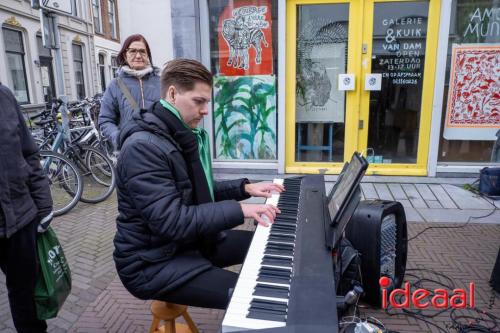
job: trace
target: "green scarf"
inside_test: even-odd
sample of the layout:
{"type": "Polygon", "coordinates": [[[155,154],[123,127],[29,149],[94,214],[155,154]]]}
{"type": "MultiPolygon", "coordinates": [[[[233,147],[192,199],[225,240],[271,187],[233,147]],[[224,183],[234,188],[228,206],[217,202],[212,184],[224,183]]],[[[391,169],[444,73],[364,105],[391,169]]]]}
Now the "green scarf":
{"type": "Polygon", "coordinates": [[[209,142],[208,133],[204,129],[200,128],[196,128],[192,129],[185,123],[180,114],[178,110],[171,104],[163,99],[161,99],[160,102],[162,106],[168,110],[178,118],[186,128],[191,129],[196,136],[198,144],[198,147],[200,158],[201,163],[205,174],[212,199],[214,200],[214,191],[213,189],[214,183],[212,171],[211,158],[209,142]]]}

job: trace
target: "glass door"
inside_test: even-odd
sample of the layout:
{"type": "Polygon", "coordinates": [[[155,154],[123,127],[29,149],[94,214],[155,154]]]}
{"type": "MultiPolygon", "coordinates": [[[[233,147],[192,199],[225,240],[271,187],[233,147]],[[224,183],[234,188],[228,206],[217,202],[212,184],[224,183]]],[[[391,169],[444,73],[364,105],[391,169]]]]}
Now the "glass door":
{"type": "Polygon", "coordinates": [[[359,45],[362,22],[360,15],[361,9],[361,1],[305,1],[298,0],[287,2],[287,62],[286,135],[287,141],[286,156],[287,172],[305,173],[325,169],[331,174],[340,170],[347,152],[353,151],[357,141],[357,122],[358,114],[356,106],[359,92],[354,89],[354,76],[350,77],[352,81],[345,85],[348,76],[340,80],[342,74],[351,73],[359,66],[360,54],[354,51],[355,45],[359,45]],[[294,80],[287,78],[294,75],[294,80]]]}
{"type": "Polygon", "coordinates": [[[354,151],[363,152],[371,162],[368,174],[409,175],[426,175],[438,30],[439,0],[410,1],[404,0],[382,0],[320,1],[295,0],[288,2],[287,11],[286,164],[286,172],[295,173],[338,173],[354,151]]]}
{"type": "Polygon", "coordinates": [[[365,152],[371,165],[370,172],[393,175],[426,175],[431,121],[437,42],[439,2],[431,0],[413,1],[371,1],[365,3],[364,17],[366,21],[363,31],[363,42],[367,49],[363,56],[361,72],[362,88],[360,106],[360,117],[365,126],[359,131],[360,137],[358,149],[365,152]]]}

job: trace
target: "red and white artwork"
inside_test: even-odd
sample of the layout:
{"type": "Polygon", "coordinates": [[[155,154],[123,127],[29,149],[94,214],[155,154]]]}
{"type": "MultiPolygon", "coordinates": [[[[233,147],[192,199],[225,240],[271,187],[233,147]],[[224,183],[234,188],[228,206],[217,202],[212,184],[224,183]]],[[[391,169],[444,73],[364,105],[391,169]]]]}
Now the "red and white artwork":
{"type": "Polygon", "coordinates": [[[219,54],[219,74],[227,76],[262,75],[273,75],[272,36],[272,25],[271,4],[270,0],[231,0],[219,17],[218,32],[219,54]]]}
{"type": "Polygon", "coordinates": [[[448,95],[447,113],[444,133],[444,137],[449,140],[496,140],[495,132],[500,128],[500,45],[473,44],[459,45],[454,44],[452,52],[449,90],[448,95]]]}

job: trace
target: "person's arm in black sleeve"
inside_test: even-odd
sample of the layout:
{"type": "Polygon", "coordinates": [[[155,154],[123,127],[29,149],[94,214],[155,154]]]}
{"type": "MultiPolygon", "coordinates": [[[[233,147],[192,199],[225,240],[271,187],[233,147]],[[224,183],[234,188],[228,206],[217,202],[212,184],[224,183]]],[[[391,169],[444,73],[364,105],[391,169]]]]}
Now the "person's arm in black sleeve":
{"type": "Polygon", "coordinates": [[[19,121],[19,133],[23,155],[30,168],[28,183],[32,199],[33,199],[38,209],[38,215],[41,221],[44,225],[44,229],[46,229],[52,218],[52,209],[53,203],[48,180],[42,169],[40,161],[39,149],[36,144],[30,132],[25,123],[24,118],[18,104],[14,100],[13,102],[15,103],[19,121]]]}
{"type": "Polygon", "coordinates": [[[240,179],[224,181],[214,181],[214,191],[215,201],[231,200],[235,200],[239,201],[244,200],[250,198],[250,196],[245,190],[245,185],[250,183],[248,179],[244,178],[245,179],[240,179]]]}
{"type": "Polygon", "coordinates": [[[181,243],[190,243],[197,240],[202,236],[212,236],[223,230],[230,229],[245,222],[240,204],[233,200],[187,206],[182,203],[182,195],[177,188],[169,166],[172,162],[166,158],[164,153],[154,144],[144,141],[139,141],[121,150],[121,158],[122,162],[119,168],[119,174],[134,204],[153,232],[169,240],[181,243]]]}
{"type": "Polygon", "coordinates": [[[120,112],[117,100],[115,93],[116,84],[112,81],[106,90],[101,101],[101,106],[98,119],[99,128],[100,128],[105,138],[109,139],[116,150],[118,146],[119,127],[120,117],[120,112]]]}

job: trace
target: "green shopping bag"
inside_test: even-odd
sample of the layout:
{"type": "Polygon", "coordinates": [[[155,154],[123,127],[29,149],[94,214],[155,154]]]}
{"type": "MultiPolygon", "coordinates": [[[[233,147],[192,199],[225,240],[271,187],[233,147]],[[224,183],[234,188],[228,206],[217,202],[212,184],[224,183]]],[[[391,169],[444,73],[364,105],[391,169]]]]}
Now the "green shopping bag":
{"type": "Polygon", "coordinates": [[[39,233],[37,237],[37,246],[40,265],[40,270],[35,289],[35,299],[37,315],[38,319],[44,320],[56,317],[58,312],[71,290],[71,273],[64,253],[54,231],[49,227],[47,231],[43,233],[39,233]]]}

